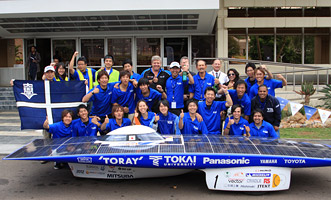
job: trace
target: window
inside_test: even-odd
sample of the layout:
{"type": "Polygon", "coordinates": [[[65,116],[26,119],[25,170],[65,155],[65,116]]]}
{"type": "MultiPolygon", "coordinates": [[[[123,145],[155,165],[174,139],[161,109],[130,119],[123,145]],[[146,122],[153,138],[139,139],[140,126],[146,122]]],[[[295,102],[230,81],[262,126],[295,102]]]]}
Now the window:
{"type": "Polygon", "coordinates": [[[58,58],[60,62],[63,62],[66,66],[69,63],[72,57],[72,56],[76,49],[76,41],[74,40],[54,40],[52,41],[53,45],[53,55],[52,59],[57,58],[58,58]]]}
{"type": "Polygon", "coordinates": [[[121,66],[123,61],[126,59],[128,59],[132,60],[131,49],[131,39],[129,38],[116,38],[112,39],[108,39],[108,54],[113,56],[115,60],[115,62],[114,60],[116,66],[121,66]]]}
{"type": "Polygon", "coordinates": [[[81,42],[81,55],[86,57],[88,62],[88,66],[101,66],[101,58],[105,57],[104,56],[104,40],[102,39],[82,39],[81,42]]]}
{"type": "MultiPolygon", "coordinates": [[[[192,36],[192,59],[197,58],[203,58],[201,57],[208,58],[215,58],[215,37],[213,36],[192,36]]],[[[212,64],[212,59],[208,60],[206,60],[207,64],[212,64]]]]}

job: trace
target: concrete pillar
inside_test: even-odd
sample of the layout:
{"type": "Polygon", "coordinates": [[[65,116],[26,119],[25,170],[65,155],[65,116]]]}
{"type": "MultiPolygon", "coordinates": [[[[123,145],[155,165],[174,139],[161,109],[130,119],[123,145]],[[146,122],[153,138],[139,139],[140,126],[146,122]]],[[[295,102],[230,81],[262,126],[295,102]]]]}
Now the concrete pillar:
{"type": "Polygon", "coordinates": [[[219,2],[220,8],[218,12],[217,23],[216,31],[215,35],[217,47],[216,52],[216,56],[219,57],[228,57],[228,31],[225,27],[224,29],[224,19],[227,18],[227,9],[228,8],[224,7],[224,0],[219,0],[219,2]]]}

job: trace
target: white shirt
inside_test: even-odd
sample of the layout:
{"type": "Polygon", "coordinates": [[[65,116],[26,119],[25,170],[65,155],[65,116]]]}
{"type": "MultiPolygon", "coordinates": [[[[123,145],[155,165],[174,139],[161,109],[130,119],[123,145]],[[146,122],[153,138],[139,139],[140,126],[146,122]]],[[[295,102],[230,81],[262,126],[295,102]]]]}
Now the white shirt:
{"type": "Polygon", "coordinates": [[[226,74],[221,71],[215,72],[213,69],[212,71],[207,74],[209,74],[215,77],[216,78],[218,77],[219,80],[221,85],[222,85],[227,82],[229,81],[229,80],[226,74]]]}

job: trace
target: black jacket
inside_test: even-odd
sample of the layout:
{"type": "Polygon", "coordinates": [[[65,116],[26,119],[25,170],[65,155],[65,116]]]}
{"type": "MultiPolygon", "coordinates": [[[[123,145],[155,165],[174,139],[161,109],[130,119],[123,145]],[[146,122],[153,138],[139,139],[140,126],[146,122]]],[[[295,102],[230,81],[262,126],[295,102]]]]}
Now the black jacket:
{"type": "MultiPolygon", "coordinates": [[[[274,126],[278,126],[279,127],[281,119],[281,111],[280,104],[277,98],[268,94],[266,99],[264,109],[262,109],[259,96],[258,95],[254,97],[251,101],[251,113],[257,108],[259,108],[263,110],[264,120],[270,123],[274,126]]],[[[250,117],[250,120],[252,123],[253,119],[253,115],[252,113],[250,117]]]]}

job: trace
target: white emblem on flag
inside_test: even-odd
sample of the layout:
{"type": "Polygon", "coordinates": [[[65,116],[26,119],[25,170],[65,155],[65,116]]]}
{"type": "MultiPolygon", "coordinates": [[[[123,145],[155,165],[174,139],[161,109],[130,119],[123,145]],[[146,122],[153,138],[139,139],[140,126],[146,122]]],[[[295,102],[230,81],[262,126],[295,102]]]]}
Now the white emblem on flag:
{"type": "Polygon", "coordinates": [[[21,94],[25,96],[29,99],[30,99],[34,96],[38,94],[34,93],[33,92],[33,84],[25,83],[24,85],[23,83],[23,88],[24,92],[22,93],[21,94]]]}

